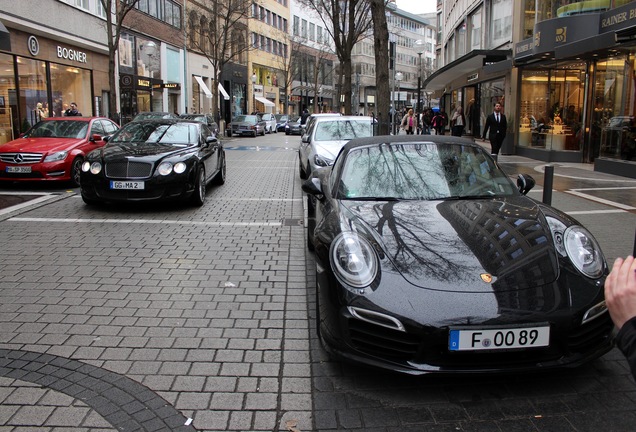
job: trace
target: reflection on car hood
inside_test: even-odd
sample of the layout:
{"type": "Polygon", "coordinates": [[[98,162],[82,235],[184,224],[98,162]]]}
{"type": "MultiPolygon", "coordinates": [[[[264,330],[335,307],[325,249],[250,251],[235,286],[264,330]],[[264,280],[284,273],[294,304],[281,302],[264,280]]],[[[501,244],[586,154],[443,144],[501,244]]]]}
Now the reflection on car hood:
{"type": "Polygon", "coordinates": [[[333,161],[341,149],[349,140],[339,140],[337,141],[314,141],[313,144],[315,153],[329,158],[333,161]]]}
{"type": "Polygon", "coordinates": [[[477,292],[504,291],[537,287],[553,282],[558,277],[558,261],[551,233],[544,216],[534,202],[523,196],[500,199],[483,199],[436,201],[369,202],[353,201],[342,201],[343,217],[351,218],[354,225],[358,222],[376,238],[392,264],[392,269],[397,271],[412,284],[424,288],[447,291],[477,292]],[[488,281],[488,275],[492,276],[492,282],[488,281]]]}
{"type": "Polygon", "coordinates": [[[66,138],[54,138],[50,137],[42,138],[20,138],[7,143],[0,146],[0,152],[21,152],[44,153],[49,153],[59,151],[67,150],[81,143],[84,139],[66,138]]]}
{"type": "Polygon", "coordinates": [[[103,157],[106,162],[110,159],[119,159],[123,157],[137,157],[166,155],[194,148],[191,146],[186,146],[183,144],[163,144],[139,142],[140,143],[110,143],[102,148],[103,157]]]}

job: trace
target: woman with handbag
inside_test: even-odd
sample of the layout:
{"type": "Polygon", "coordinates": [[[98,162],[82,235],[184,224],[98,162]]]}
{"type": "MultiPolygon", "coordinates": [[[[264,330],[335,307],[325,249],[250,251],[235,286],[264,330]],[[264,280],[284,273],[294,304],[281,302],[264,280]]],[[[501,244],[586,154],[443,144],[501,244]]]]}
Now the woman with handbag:
{"type": "Polygon", "coordinates": [[[413,109],[409,109],[408,113],[403,117],[401,124],[401,128],[406,131],[406,134],[409,135],[409,134],[413,135],[417,129],[418,123],[417,116],[414,115],[413,109]]]}
{"type": "Polygon", "coordinates": [[[463,135],[464,127],[466,126],[466,122],[462,107],[460,105],[453,114],[451,121],[451,133],[453,136],[457,136],[461,137],[463,135]]]}

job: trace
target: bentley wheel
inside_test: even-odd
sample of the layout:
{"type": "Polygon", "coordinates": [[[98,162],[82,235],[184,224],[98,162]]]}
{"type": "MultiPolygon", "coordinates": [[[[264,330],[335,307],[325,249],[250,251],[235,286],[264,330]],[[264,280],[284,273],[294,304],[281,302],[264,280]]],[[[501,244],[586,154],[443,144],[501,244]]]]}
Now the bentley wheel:
{"type": "Polygon", "coordinates": [[[71,180],[72,182],[75,187],[79,187],[80,185],[80,176],[82,163],[83,161],[81,157],[78,157],[73,160],[71,167],[71,180]]]}
{"type": "Polygon", "coordinates": [[[226,161],[224,153],[221,157],[221,166],[219,171],[214,180],[215,185],[222,185],[225,183],[226,177],[226,161]]]}
{"type": "Polygon", "coordinates": [[[197,180],[195,185],[195,189],[192,196],[192,200],[193,204],[201,207],[204,203],[206,195],[206,179],[205,170],[203,166],[201,166],[198,173],[197,180]]]}

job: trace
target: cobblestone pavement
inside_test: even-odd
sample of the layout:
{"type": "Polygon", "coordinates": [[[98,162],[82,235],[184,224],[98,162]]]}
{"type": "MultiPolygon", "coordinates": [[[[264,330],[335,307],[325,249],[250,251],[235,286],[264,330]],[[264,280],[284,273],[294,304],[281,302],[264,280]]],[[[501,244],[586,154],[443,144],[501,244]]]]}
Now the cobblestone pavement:
{"type": "MultiPolygon", "coordinates": [[[[295,150],[298,138],[273,134],[261,139],[228,140],[228,174],[225,186],[210,188],[204,208],[194,208],[180,205],[88,207],[71,191],[58,193],[34,205],[0,216],[0,432],[148,430],[324,431],[337,430],[380,431],[633,431],[636,424],[636,389],[623,356],[616,350],[581,368],[556,373],[500,376],[404,376],[329,360],[314,335],[314,264],[304,245],[303,208],[295,150]]],[[[616,232],[616,226],[636,226],[634,211],[615,213],[581,213],[577,218],[592,225],[603,246],[613,247],[608,259],[624,253],[632,238],[616,232]]],[[[566,211],[607,210],[613,207],[557,190],[552,204],[566,211]]],[[[509,157],[509,169],[528,169],[525,161],[509,157]]]]}

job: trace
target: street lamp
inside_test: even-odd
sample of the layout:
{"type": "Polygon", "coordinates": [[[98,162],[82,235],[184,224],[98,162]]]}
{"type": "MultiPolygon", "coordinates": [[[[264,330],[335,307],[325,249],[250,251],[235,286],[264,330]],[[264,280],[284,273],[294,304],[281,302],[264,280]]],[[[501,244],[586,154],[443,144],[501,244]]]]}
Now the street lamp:
{"type": "Polygon", "coordinates": [[[252,84],[253,102],[253,108],[252,112],[256,112],[255,101],[256,101],[255,96],[255,86],[257,79],[257,77],[255,73],[254,73],[251,78],[252,84]]]}
{"type": "MultiPolygon", "coordinates": [[[[397,134],[396,130],[395,115],[397,112],[397,107],[395,101],[395,97],[396,91],[393,92],[393,116],[392,120],[393,126],[393,134],[395,135],[397,134]]],[[[395,83],[394,90],[396,86],[398,90],[398,92],[400,87],[399,83],[403,78],[403,74],[400,72],[396,72],[394,78],[394,85],[395,83]]],[[[399,92],[397,100],[399,101],[399,92]]]]}

